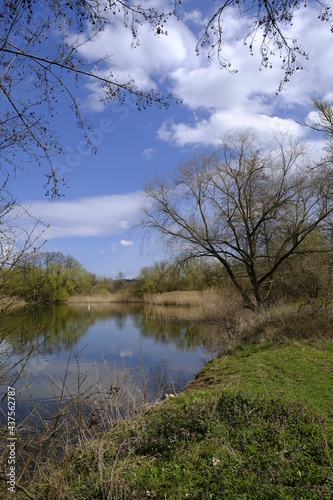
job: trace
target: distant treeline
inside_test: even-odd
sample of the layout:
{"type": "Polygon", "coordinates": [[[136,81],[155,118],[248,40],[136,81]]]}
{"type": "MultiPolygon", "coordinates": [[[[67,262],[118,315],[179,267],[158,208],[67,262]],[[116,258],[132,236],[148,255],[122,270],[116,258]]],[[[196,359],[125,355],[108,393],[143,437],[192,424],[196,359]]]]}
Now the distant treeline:
{"type": "Polygon", "coordinates": [[[2,268],[0,272],[0,295],[9,297],[14,296],[32,303],[62,303],[67,301],[71,296],[104,294],[124,292],[133,294],[140,297],[146,294],[150,294],[178,290],[203,290],[217,285],[222,279],[221,268],[218,264],[210,260],[203,260],[195,259],[182,265],[165,261],[158,262],[150,267],[143,268],[137,278],[133,280],[127,279],[121,271],[115,278],[101,277],[89,272],[81,265],[79,261],[70,255],[66,256],[60,252],[36,252],[23,258],[10,268],[2,268]]]}
{"type": "Polygon", "coordinates": [[[102,277],[98,277],[94,274],[87,271],[75,258],[69,255],[67,257],[60,252],[37,252],[20,259],[15,265],[10,268],[1,268],[0,294],[7,297],[14,296],[23,299],[28,302],[39,303],[62,303],[67,301],[72,295],[102,293],[118,291],[122,285],[123,279],[122,275],[115,279],[102,277]]]}
{"type": "Polygon", "coordinates": [[[10,269],[3,268],[1,271],[1,291],[3,295],[19,297],[29,302],[64,302],[73,294],[80,293],[84,290],[88,290],[91,286],[91,276],[76,259],[70,256],[65,256],[60,252],[36,252],[36,253],[25,256],[10,269]]]}
{"type": "MultiPolygon", "coordinates": [[[[35,303],[65,303],[71,296],[105,294],[126,292],[141,297],[145,295],[177,291],[198,291],[210,288],[234,287],[220,262],[212,258],[195,258],[182,262],[173,262],[165,260],[155,263],[151,266],[142,268],[138,276],[134,280],[127,279],[123,273],[119,273],[115,278],[100,277],[87,271],[74,257],[64,255],[60,252],[37,252],[22,259],[11,268],[2,268],[0,272],[0,296],[6,297],[14,296],[35,303]]],[[[318,231],[310,236],[305,245],[280,267],[274,278],[274,282],[269,284],[271,288],[270,297],[271,303],[294,301],[301,299],[330,299],[332,294],[333,263],[332,244],[327,235],[318,231]]],[[[245,287],[249,278],[241,275],[245,287]]],[[[249,290],[252,284],[248,283],[249,290]]]]}

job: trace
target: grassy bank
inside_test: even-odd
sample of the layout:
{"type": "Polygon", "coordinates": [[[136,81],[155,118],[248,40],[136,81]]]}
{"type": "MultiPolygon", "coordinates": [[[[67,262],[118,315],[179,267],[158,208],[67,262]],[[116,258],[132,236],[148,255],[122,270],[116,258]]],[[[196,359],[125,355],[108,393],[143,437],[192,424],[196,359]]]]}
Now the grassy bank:
{"type": "Polygon", "coordinates": [[[292,342],[281,346],[264,345],[241,348],[208,364],[182,394],[156,405],[134,419],[118,423],[97,439],[82,441],[81,445],[70,451],[59,465],[48,469],[31,489],[35,498],[86,499],[112,498],[225,499],[331,499],[333,483],[332,456],[333,446],[333,399],[332,395],[333,377],[333,345],[330,341],[318,346],[292,342]]]}
{"type": "MultiPolygon", "coordinates": [[[[332,499],[333,481],[333,346],[331,313],[327,311],[319,316],[313,308],[307,308],[296,306],[273,310],[244,327],[242,334],[219,358],[209,362],[182,393],[146,408],[144,412],[122,420],[109,420],[108,431],[99,433],[99,417],[81,428],[76,444],[67,443],[60,453],[55,444],[56,453],[41,458],[35,470],[30,473],[30,480],[24,484],[31,498],[40,499],[173,499],[332,499]]],[[[115,403],[122,395],[115,391],[111,395],[115,403]]],[[[18,491],[18,498],[26,498],[26,494],[18,491]]]]}

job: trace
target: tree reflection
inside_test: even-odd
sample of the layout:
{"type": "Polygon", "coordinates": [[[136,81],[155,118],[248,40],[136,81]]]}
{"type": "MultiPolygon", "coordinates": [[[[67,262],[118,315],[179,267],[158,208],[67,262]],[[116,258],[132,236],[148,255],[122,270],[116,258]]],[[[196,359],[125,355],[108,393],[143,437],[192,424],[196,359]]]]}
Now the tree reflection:
{"type": "Polygon", "coordinates": [[[116,372],[112,378],[119,384],[123,376],[125,382],[131,385],[131,389],[144,381],[145,398],[155,398],[167,393],[180,391],[192,375],[185,374],[187,365],[191,367],[192,357],[181,357],[177,365],[173,365],[169,374],[169,364],[174,359],[174,350],[191,353],[195,358],[197,349],[204,348],[208,358],[214,357],[220,336],[216,325],[184,319],[185,310],[179,311],[181,319],[177,318],[177,311],[159,306],[154,308],[136,304],[88,304],[39,306],[18,311],[0,319],[0,390],[4,392],[0,404],[5,398],[8,385],[16,386],[24,401],[29,397],[32,407],[41,395],[50,390],[49,398],[55,398],[54,393],[66,384],[66,395],[71,398],[80,379],[80,392],[83,387],[81,383],[93,380],[89,388],[94,387],[98,382],[104,387],[113,362],[116,372]],[[142,357],[141,339],[153,339],[158,346],[147,366],[142,357]],[[110,346],[110,338],[120,339],[120,343],[112,347],[117,354],[109,362],[102,356],[110,346]],[[136,354],[127,365],[122,355],[127,349],[136,354]],[[99,344],[94,343],[96,332],[99,344]],[[85,346],[83,340],[86,335],[88,339],[85,346]],[[93,335],[87,335],[90,331],[93,335]]]}
{"type": "MultiPolygon", "coordinates": [[[[203,347],[211,358],[216,352],[216,345],[220,344],[221,335],[215,325],[170,317],[170,309],[158,307],[154,308],[136,304],[92,304],[89,308],[86,303],[78,305],[59,305],[37,306],[16,311],[2,318],[0,325],[0,379],[5,383],[18,379],[25,371],[30,361],[34,359],[34,366],[40,366],[39,360],[67,353],[76,348],[92,326],[111,320],[116,329],[126,334],[133,335],[133,328],[143,338],[153,338],[157,344],[161,344],[161,357],[163,357],[163,346],[170,344],[174,345],[178,351],[193,352],[203,347]]],[[[184,309],[180,315],[184,316],[184,309]]]]}
{"type": "Polygon", "coordinates": [[[161,319],[162,318],[144,315],[137,319],[136,325],[140,330],[142,337],[153,337],[155,341],[164,344],[174,343],[179,350],[194,350],[202,345],[203,337],[202,333],[198,325],[191,322],[161,319]]]}
{"type": "Polygon", "coordinates": [[[174,343],[179,351],[192,351],[202,347],[211,355],[215,355],[217,351],[221,350],[221,346],[224,341],[224,335],[220,327],[217,323],[211,323],[191,320],[191,307],[187,311],[188,320],[183,318],[187,317],[183,307],[178,308],[170,306],[150,306],[145,308],[140,316],[136,318],[136,325],[140,330],[142,336],[155,338],[155,341],[165,345],[170,343],[174,343]]]}
{"type": "Polygon", "coordinates": [[[2,338],[12,345],[13,351],[20,356],[25,354],[38,345],[38,353],[51,355],[59,353],[63,350],[67,350],[73,347],[88,331],[90,320],[88,315],[83,315],[78,311],[73,310],[66,306],[37,306],[18,311],[2,319],[1,326],[1,332],[2,338]]]}
{"type": "Polygon", "coordinates": [[[190,351],[211,343],[213,339],[220,338],[216,325],[184,319],[179,320],[167,315],[168,308],[146,308],[141,305],[119,304],[92,304],[89,309],[87,305],[57,305],[39,306],[14,312],[1,320],[1,338],[12,345],[13,352],[19,355],[23,355],[36,345],[40,345],[38,352],[42,354],[58,354],[62,351],[72,349],[81,338],[85,336],[91,326],[97,323],[112,319],[119,330],[125,330],[128,318],[131,318],[134,325],[144,338],[154,338],[156,342],[165,345],[173,342],[179,350],[190,351]]]}

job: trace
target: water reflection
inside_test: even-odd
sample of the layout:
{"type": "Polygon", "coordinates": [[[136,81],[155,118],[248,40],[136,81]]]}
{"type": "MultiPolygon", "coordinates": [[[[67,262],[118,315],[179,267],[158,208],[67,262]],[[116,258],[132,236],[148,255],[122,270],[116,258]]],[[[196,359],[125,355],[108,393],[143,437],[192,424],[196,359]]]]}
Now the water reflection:
{"type": "Polygon", "coordinates": [[[69,308],[68,306],[37,306],[33,308],[23,309],[5,317],[1,322],[1,333],[2,337],[12,344],[14,352],[21,355],[30,351],[35,346],[39,344],[38,353],[43,354],[50,354],[59,353],[63,350],[69,350],[80,338],[86,334],[89,328],[90,320],[88,316],[69,308]]]}
{"type": "Polygon", "coordinates": [[[220,349],[218,333],[215,326],[195,322],[184,318],[184,310],[179,312],[183,319],[177,319],[177,312],[169,308],[148,309],[138,304],[93,304],[89,307],[85,305],[68,305],[39,307],[18,311],[2,320],[0,346],[1,357],[0,372],[3,394],[8,384],[16,384],[21,401],[29,399],[31,403],[36,401],[57,399],[60,395],[70,397],[80,391],[87,391],[97,387],[102,391],[108,390],[111,384],[136,384],[139,378],[145,391],[149,391],[148,398],[155,398],[159,389],[156,385],[169,387],[172,380],[177,382],[178,391],[190,381],[203,364],[220,349]]]}

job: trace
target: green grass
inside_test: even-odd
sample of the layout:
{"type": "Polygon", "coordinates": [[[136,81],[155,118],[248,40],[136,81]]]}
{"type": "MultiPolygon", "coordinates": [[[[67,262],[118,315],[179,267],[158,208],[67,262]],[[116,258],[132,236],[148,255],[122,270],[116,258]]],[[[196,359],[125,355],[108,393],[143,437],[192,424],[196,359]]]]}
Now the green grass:
{"type": "Polygon", "coordinates": [[[139,497],[144,498],[145,488],[158,498],[210,498],[282,498],[315,498],[329,498],[333,481],[328,453],[321,422],[314,413],[306,411],[302,405],[288,404],[242,393],[225,395],[214,401],[207,397],[204,405],[189,401],[181,397],[179,404],[170,410],[163,409],[150,417],[146,430],[141,437],[142,441],[136,446],[136,454],[145,458],[145,463],[136,472],[135,488],[141,492],[139,497]]]}
{"type": "Polygon", "coordinates": [[[157,405],[133,420],[119,423],[99,439],[86,442],[66,456],[61,464],[46,473],[36,486],[32,486],[35,498],[80,499],[187,499],[321,499],[333,499],[333,412],[333,343],[324,342],[320,345],[291,341],[276,345],[271,342],[237,347],[233,352],[209,363],[185,392],[174,398],[157,405]]]}
{"type": "Polygon", "coordinates": [[[313,345],[303,342],[292,341],[277,345],[271,342],[266,342],[262,344],[240,345],[231,354],[223,356],[206,366],[197,376],[196,380],[191,383],[189,388],[214,386],[218,385],[226,390],[235,392],[239,390],[246,391],[255,394],[264,394],[271,397],[280,397],[286,400],[298,401],[314,408],[328,418],[331,426],[333,419],[333,342],[325,342],[321,345],[313,345]]]}

